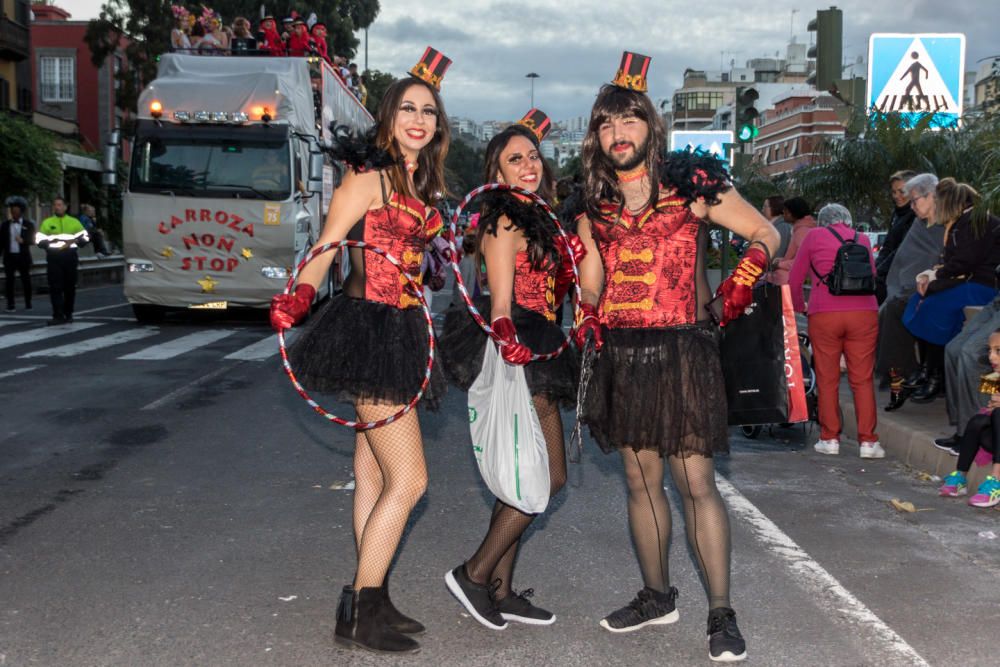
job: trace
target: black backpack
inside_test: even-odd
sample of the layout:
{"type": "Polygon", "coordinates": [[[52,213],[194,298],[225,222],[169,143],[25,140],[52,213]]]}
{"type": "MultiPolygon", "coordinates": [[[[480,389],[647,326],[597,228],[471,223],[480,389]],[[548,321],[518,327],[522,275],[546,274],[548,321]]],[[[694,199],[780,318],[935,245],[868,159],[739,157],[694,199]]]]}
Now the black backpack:
{"type": "Polygon", "coordinates": [[[876,291],[875,273],[872,267],[870,251],[867,247],[857,242],[858,233],[850,240],[843,239],[833,228],[825,228],[840,241],[841,245],[837,251],[831,271],[825,276],[821,276],[811,264],[812,272],[827,286],[830,294],[835,296],[860,295],[874,295],[876,291]]]}

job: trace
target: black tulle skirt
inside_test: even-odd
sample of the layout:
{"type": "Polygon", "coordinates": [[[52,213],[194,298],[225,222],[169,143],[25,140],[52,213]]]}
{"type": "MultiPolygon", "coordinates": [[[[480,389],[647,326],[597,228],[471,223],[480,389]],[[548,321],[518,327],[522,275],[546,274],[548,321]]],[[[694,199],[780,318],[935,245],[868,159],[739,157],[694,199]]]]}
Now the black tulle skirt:
{"type": "Polygon", "coordinates": [[[728,452],[727,403],[719,353],[717,326],[690,326],[664,329],[623,328],[603,330],[604,345],[596,359],[584,401],[582,421],[588,425],[592,436],[606,453],[624,448],[658,451],[661,456],[691,454],[710,455],[728,452]]]}
{"type": "MultiPolygon", "coordinates": [[[[342,294],[333,298],[312,316],[289,349],[289,361],[300,382],[309,391],[332,395],[339,401],[399,405],[407,404],[418,391],[425,376],[428,353],[428,331],[422,309],[401,309],[370,300],[354,298],[342,294]]],[[[418,405],[436,411],[446,389],[437,347],[430,383],[418,405]]]]}
{"type": "MultiPolygon", "coordinates": [[[[445,376],[449,382],[466,391],[481,371],[486,343],[488,336],[471,316],[464,303],[447,308],[440,343],[445,376]]],[[[579,376],[579,357],[575,347],[571,346],[554,359],[546,361],[534,361],[524,366],[527,385],[532,395],[542,395],[566,407],[575,406],[579,376]]],[[[557,325],[540,314],[513,304],[512,319],[517,330],[519,340],[536,353],[545,353],[555,350],[565,339],[565,332],[557,325]]],[[[473,301],[485,319],[489,319],[490,301],[489,296],[482,296],[473,301]]]]}

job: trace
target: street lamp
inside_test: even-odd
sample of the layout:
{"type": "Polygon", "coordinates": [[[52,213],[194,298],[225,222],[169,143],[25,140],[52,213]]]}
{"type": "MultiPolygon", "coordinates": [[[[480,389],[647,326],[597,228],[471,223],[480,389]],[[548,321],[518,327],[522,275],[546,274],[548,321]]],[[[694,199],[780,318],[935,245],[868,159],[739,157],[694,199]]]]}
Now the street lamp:
{"type": "Polygon", "coordinates": [[[525,76],[530,79],[531,101],[530,108],[534,108],[534,80],[540,77],[538,73],[531,72],[527,74],[525,76]]]}

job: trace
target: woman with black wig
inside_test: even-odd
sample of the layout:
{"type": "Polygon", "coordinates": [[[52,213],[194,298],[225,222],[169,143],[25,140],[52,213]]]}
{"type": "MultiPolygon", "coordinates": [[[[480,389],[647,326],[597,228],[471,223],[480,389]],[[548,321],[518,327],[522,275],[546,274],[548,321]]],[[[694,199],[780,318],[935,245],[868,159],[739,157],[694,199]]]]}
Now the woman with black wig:
{"type": "MultiPolygon", "coordinates": [[[[502,341],[501,354],[507,363],[525,365],[526,379],[547,445],[551,496],[558,492],[567,478],[560,405],[573,405],[580,366],[573,350],[567,350],[553,360],[530,362],[532,352],[545,353],[556,349],[565,338],[555,314],[573,279],[572,261],[566,243],[542,208],[523,196],[509,191],[493,191],[483,196],[476,241],[477,265],[485,264],[490,295],[475,300],[479,312],[488,313],[493,330],[502,341]]],[[[517,593],[510,585],[520,539],[536,515],[526,514],[497,500],[486,536],[472,558],[445,574],[448,588],[475,619],[490,629],[501,630],[511,621],[537,625],[553,624],[555,615],[530,603],[531,589],[517,593]]],[[[487,147],[484,181],[504,183],[536,193],[547,202],[552,202],[553,177],[538,147],[551,122],[542,112],[534,108],[520,121],[494,137],[487,147]]],[[[482,368],[488,337],[461,304],[447,310],[441,344],[447,379],[465,391],[470,387],[482,368]]],[[[582,258],[582,247],[575,236],[569,241],[578,259],[582,258]]]]}
{"type": "MultiPolygon", "coordinates": [[[[379,107],[374,128],[363,141],[338,131],[334,154],[350,166],[330,204],[329,213],[316,247],[350,238],[380,247],[400,260],[406,273],[419,285],[425,244],[444,227],[435,205],[444,190],[444,161],[451,137],[438,86],[451,61],[430,47],[408,77],[389,86],[379,107]]],[[[397,413],[419,390],[425,375],[429,341],[417,294],[386,259],[354,247],[350,252],[351,270],[342,295],[335,297],[315,315],[290,350],[290,362],[306,389],[329,393],[354,404],[360,421],[373,422],[397,413]]],[[[422,633],[425,626],[399,612],[388,598],[388,572],[412,509],[426,490],[427,474],[418,415],[412,411],[384,426],[357,433],[354,460],[355,481],[353,521],[358,563],[353,585],[344,586],[337,612],[335,640],[338,645],[388,653],[415,652],[420,646],[410,635],[422,633]]],[[[271,324],[278,329],[289,328],[304,318],[333,261],[332,253],[324,253],[303,268],[293,293],[272,299],[271,324]]],[[[437,364],[420,405],[435,409],[446,386],[437,364]]]]}

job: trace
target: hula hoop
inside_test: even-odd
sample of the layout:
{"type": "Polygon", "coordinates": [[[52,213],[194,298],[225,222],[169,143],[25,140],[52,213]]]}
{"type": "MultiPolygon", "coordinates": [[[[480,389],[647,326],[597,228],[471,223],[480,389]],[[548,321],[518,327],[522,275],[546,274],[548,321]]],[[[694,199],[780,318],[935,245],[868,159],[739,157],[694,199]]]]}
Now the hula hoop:
{"type": "Polygon", "coordinates": [[[361,422],[344,419],[333,414],[318,404],[307,392],[298,380],[288,360],[284,330],[278,331],[278,342],[283,368],[298,393],[313,410],[329,421],[360,431],[373,429],[392,423],[412,410],[420,400],[429,384],[435,356],[435,340],[432,315],[424,297],[422,288],[406,271],[399,261],[383,249],[360,241],[344,240],[338,243],[328,243],[313,249],[302,259],[293,271],[284,289],[283,294],[289,295],[301,270],[317,256],[335,248],[345,247],[358,248],[370,251],[383,257],[397,268],[404,277],[408,285],[413,288],[422,309],[428,328],[428,358],[424,378],[418,391],[411,401],[391,416],[372,422],[361,422]]]}
{"type": "MultiPolygon", "coordinates": [[[[501,345],[506,344],[496,336],[492,328],[475,306],[462,279],[460,269],[457,262],[458,250],[455,244],[457,221],[465,207],[475,198],[488,191],[505,190],[524,195],[541,207],[548,214],[560,236],[568,243],[568,237],[559,222],[558,218],[545,201],[536,194],[519,187],[507,184],[489,183],[474,189],[466,195],[455,210],[449,225],[450,234],[447,240],[453,255],[450,261],[455,278],[455,283],[470,314],[480,327],[496,342],[501,345]]],[[[554,351],[543,354],[532,353],[531,361],[541,361],[554,359],[569,347],[575,325],[579,318],[582,295],[580,288],[579,274],[576,258],[571,256],[574,279],[574,290],[576,297],[574,307],[574,322],[561,345],[554,351]]]]}

